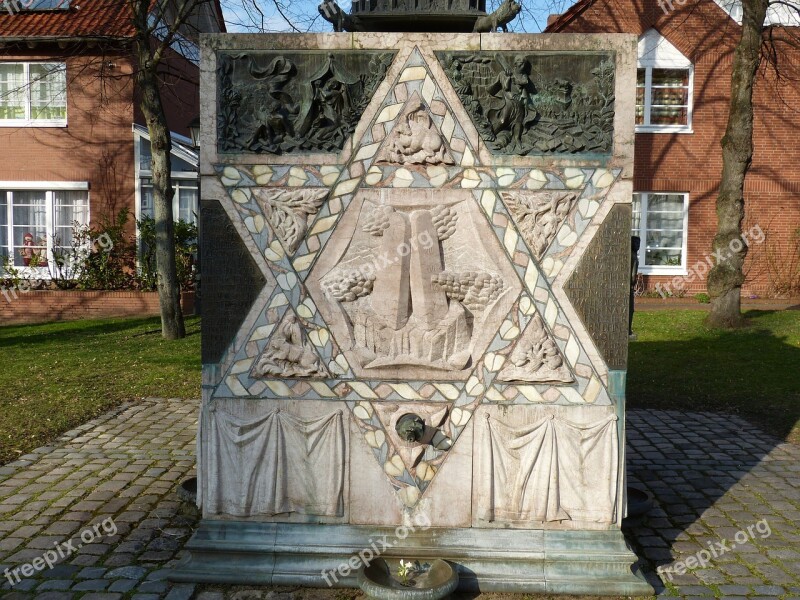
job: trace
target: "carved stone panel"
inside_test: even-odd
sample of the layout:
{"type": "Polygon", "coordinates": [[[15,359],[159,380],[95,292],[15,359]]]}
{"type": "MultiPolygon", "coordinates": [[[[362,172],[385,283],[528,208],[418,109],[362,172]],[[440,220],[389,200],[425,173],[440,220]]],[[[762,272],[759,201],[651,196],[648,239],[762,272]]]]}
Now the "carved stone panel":
{"type": "Polygon", "coordinates": [[[627,361],[628,339],[628,297],[619,293],[609,294],[610,290],[628,289],[630,274],[630,238],[631,206],[626,204],[617,204],[612,209],[585,251],[575,270],[564,286],[564,291],[580,317],[610,369],[625,369],[627,361]]]}
{"type": "Polygon", "coordinates": [[[504,202],[518,226],[520,232],[537,259],[541,259],[544,255],[547,248],[555,237],[561,224],[565,221],[578,195],[572,192],[555,191],[535,192],[520,190],[499,192],[504,202]]]}
{"type": "Polygon", "coordinates": [[[218,362],[236,334],[250,308],[267,281],[264,275],[258,268],[238,233],[219,202],[215,200],[202,200],[200,213],[202,281],[203,316],[201,349],[203,364],[218,362]]]}
{"type": "Polygon", "coordinates": [[[484,407],[476,412],[473,472],[475,485],[473,493],[474,526],[481,527],[495,526],[532,528],[536,523],[551,527],[575,527],[575,523],[594,523],[607,525],[617,521],[618,445],[617,417],[611,409],[602,407],[512,407],[484,407]]]}
{"type": "Polygon", "coordinates": [[[201,413],[202,462],[205,473],[200,491],[205,515],[229,515],[239,517],[309,515],[332,518],[345,516],[345,508],[348,443],[346,406],[338,403],[312,403],[260,402],[221,400],[212,408],[205,408],[201,413]]]}
{"type": "Polygon", "coordinates": [[[218,57],[218,94],[219,100],[217,130],[218,149],[222,152],[247,152],[281,154],[299,152],[334,152],[342,149],[345,141],[351,134],[391,62],[394,52],[363,51],[357,52],[296,52],[253,51],[246,53],[221,53],[218,57]]]}
{"type": "Polygon", "coordinates": [[[306,282],[311,294],[338,342],[359,376],[393,379],[464,379],[479,359],[522,287],[469,190],[411,190],[362,190],[353,201],[306,282]]]}
{"type": "Polygon", "coordinates": [[[384,142],[375,159],[376,164],[388,163],[393,164],[413,164],[450,165],[454,164],[454,160],[448,149],[444,138],[432,120],[429,110],[424,104],[416,91],[406,105],[399,118],[398,123],[384,142]]]}
{"type": "Polygon", "coordinates": [[[614,104],[614,57],[608,53],[561,54],[509,52],[438,52],[437,55],[458,95],[487,146],[495,153],[518,155],[590,153],[610,153],[612,149],[614,104]]]}
{"type": "Polygon", "coordinates": [[[559,349],[553,337],[546,329],[541,317],[537,314],[533,318],[509,357],[509,363],[498,373],[498,380],[502,381],[537,382],[555,382],[568,383],[574,379],[567,366],[562,353],[559,349]]]}
{"type": "Polygon", "coordinates": [[[255,362],[252,372],[253,377],[262,378],[307,377],[325,377],[329,374],[322,361],[306,337],[296,316],[292,311],[287,311],[261,354],[255,362]]]}
{"type": "Polygon", "coordinates": [[[318,212],[328,193],[328,188],[270,188],[256,187],[252,192],[256,199],[263,209],[273,231],[280,239],[289,254],[293,254],[305,235],[310,221],[318,212]]]}

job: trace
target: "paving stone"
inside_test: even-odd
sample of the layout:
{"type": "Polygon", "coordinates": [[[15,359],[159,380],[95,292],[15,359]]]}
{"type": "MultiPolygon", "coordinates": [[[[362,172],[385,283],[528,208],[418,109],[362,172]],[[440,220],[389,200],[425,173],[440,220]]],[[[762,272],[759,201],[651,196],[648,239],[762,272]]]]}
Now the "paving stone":
{"type": "Polygon", "coordinates": [[[164,592],[168,589],[168,584],[163,581],[146,581],[138,585],[137,591],[143,593],[154,593],[158,594],[164,592]]]}
{"type": "Polygon", "coordinates": [[[726,596],[731,595],[746,595],[750,593],[750,588],[746,586],[727,584],[718,586],[719,590],[726,596]]]}
{"type": "Polygon", "coordinates": [[[36,589],[37,593],[38,592],[53,590],[68,590],[74,582],[70,580],[60,579],[55,579],[42,582],[36,589]]]}
{"type": "Polygon", "coordinates": [[[71,600],[75,598],[75,594],[69,592],[63,591],[49,591],[41,594],[38,594],[35,598],[35,600],[71,600]]]}
{"type": "Polygon", "coordinates": [[[101,567],[88,567],[83,569],[77,574],[77,578],[82,579],[98,579],[104,577],[108,569],[101,567]]]}
{"type": "Polygon", "coordinates": [[[145,568],[138,566],[128,566],[111,570],[106,573],[104,577],[108,579],[116,579],[120,578],[136,580],[142,579],[146,575],[147,571],[145,568]]]}
{"type": "Polygon", "coordinates": [[[194,584],[175,584],[170,590],[165,599],[166,600],[189,600],[193,595],[196,585],[194,584]]]}
{"type": "Polygon", "coordinates": [[[116,592],[125,593],[130,591],[137,587],[138,583],[137,581],[126,579],[120,579],[112,582],[108,589],[109,592],[116,592]]]}
{"type": "Polygon", "coordinates": [[[109,586],[110,582],[104,579],[92,579],[79,582],[72,589],[75,591],[101,591],[105,590],[109,586]]]}

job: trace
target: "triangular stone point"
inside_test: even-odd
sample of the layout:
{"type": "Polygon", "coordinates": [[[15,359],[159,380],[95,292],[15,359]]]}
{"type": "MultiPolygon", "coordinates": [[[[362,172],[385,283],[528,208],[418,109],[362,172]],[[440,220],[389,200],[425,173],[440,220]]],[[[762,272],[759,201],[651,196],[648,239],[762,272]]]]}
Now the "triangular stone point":
{"type": "Polygon", "coordinates": [[[518,227],[519,231],[538,261],[542,258],[577,201],[580,192],[569,190],[550,190],[536,191],[515,190],[500,192],[500,196],[518,227]]]}
{"type": "Polygon", "coordinates": [[[300,320],[290,306],[278,323],[263,350],[254,361],[251,373],[252,378],[277,378],[294,377],[329,378],[330,374],[323,361],[309,340],[300,320]]]}
{"type": "Polygon", "coordinates": [[[393,128],[384,140],[376,155],[375,164],[424,165],[454,165],[455,161],[444,137],[434,122],[430,109],[415,90],[408,99],[396,120],[393,128]]]}
{"type": "Polygon", "coordinates": [[[558,347],[551,333],[547,331],[542,318],[536,314],[523,332],[511,353],[507,364],[498,374],[498,381],[505,382],[550,383],[570,383],[575,380],[568,368],[562,352],[558,347]]]}

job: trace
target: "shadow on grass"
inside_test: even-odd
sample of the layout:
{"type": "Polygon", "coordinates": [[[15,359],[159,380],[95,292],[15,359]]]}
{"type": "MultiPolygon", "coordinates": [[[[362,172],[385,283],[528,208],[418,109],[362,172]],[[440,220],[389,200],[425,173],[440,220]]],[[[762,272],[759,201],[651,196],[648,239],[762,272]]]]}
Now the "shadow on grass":
{"type": "Polygon", "coordinates": [[[645,338],[630,345],[627,395],[629,408],[655,408],[700,411],[708,410],[736,414],[753,421],[780,438],[800,443],[797,425],[800,418],[800,320],[783,311],[748,311],[748,327],[733,331],[701,329],[701,334],[683,339],[652,340],[645,338]],[[775,334],[777,316],[785,324],[786,333],[775,334]]]}
{"type": "Polygon", "coordinates": [[[89,325],[87,321],[67,321],[35,326],[25,325],[0,326],[0,347],[10,347],[20,344],[30,345],[43,344],[51,344],[56,338],[60,343],[80,342],[92,336],[117,333],[136,330],[145,327],[152,329],[157,326],[156,331],[160,332],[160,322],[158,317],[149,317],[120,320],[98,320],[89,325]],[[32,334],[30,329],[35,329],[38,333],[32,334]]]}

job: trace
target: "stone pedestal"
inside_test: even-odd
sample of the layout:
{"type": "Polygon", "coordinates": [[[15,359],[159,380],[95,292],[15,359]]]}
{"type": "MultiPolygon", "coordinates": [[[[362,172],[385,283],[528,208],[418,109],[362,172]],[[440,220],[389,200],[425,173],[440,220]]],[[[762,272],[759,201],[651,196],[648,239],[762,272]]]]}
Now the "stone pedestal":
{"type": "Polygon", "coordinates": [[[213,35],[202,39],[201,250],[209,309],[203,321],[203,394],[198,445],[198,500],[204,518],[174,579],[192,581],[354,586],[357,568],[375,558],[448,559],[459,569],[461,588],[517,592],[647,594],[652,588],[632,569],[636,560],[619,530],[624,511],[624,384],[627,354],[628,269],[635,90],[635,38],[623,35],[361,34],[315,35],[213,35]],[[417,415],[417,442],[396,431],[403,415],[417,415]]]}

